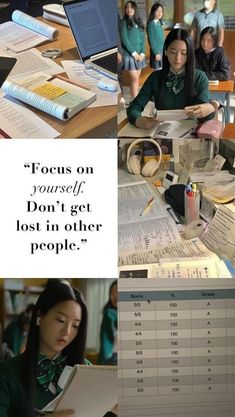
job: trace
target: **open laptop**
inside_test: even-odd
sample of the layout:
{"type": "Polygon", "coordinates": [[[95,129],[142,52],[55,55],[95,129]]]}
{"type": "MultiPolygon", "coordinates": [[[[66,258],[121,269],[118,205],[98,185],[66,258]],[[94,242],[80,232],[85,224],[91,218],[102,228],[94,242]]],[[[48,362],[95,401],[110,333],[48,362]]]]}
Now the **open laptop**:
{"type": "Polygon", "coordinates": [[[117,80],[117,7],[116,0],[70,0],[63,3],[64,9],[78,49],[83,63],[87,65],[91,68],[113,79],[117,80]]]}
{"type": "Polygon", "coordinates": [[[0,57],[0,88],[8,76],[14,66],[17,61],[15,58],[9,57],[0,57]]]}

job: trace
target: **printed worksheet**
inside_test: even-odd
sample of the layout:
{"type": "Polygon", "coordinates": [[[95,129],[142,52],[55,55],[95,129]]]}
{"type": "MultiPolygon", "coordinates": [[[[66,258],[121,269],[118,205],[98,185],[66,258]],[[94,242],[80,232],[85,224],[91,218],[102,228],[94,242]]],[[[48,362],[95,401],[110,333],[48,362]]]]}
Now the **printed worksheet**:
{"type": "Polygon", "coordinates": [[[122,187],[118,189],[118,217],[119,225],[128,223],[141,222],[146,221],[152,219],[159,219],[167,217],[168,213],[165,209],[164,201],[162,200],[161,196],[155,193],[147,183],[138,184],[130,186],[122,187]]]}
{"type": "Polygon", "coordinates": [[[233,266],[235,267],[235,204],[230,204],[229,206],[219,205],[215,215],[209,227],[209,229],[205,236],[204,243],[210,250],[216,253],[221,257],[227,258],[231,261],[233,266]]]}
{"type": "Polygon", "coordinates": [[[180,242],[165,246],[159,246],[152,249],[136,252],[131,252],[119,255],[119,265],[149,264],[154,263],[160,262],[161,259],[167,258],[171,259],[188,257],[193,258],[218,257],[206,248],[199,238],[193,238],[195,239],[180,241],[180,242]]]}
{"type": "Polygon", "coordinates": [[[119,279],[119,300],[118,317],[119,339],[119,390],[118,413],[120,417],[234,417],[235,400],[235,283],[230,279],[186,280],[176,279],[119,279]]]}
{"type": "Polygon", "coordinates": [[[164,217],[164,218],[152,220],[147,220],[141,223],[131,223],[119,225],[118,232],[118,239],[119,253],[122,254],[126,252],[133,251],[141,251],[154,248],[160,245],[169,245],[175,242],[180,242],[181,238],[175,223],[173,219],[169,217],[164,217]]]}

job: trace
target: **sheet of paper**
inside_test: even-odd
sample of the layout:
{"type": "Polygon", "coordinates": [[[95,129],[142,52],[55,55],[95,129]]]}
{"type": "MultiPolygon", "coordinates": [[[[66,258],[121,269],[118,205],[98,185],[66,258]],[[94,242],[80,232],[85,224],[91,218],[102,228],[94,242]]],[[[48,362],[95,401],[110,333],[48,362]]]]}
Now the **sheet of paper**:
{"type": "Polygon", "coordinates": [[[12,52],[1,49],[0,51],[0,55],[5,56],[16,57],[17,61],[12,71],[11,71],[9,79],[16,81],[20,78],[24,78],[34,73],[42,72],[46,72],[47,74],[54,75],[63,72],[63,68],[57,64],[51,59],[42,57],[41,52],[34,48],[33,49],[23,52],[16,54],[12,52]]]}
{"type": "Polygon", "coordinates": [[[77,371],[65,394],[62,397],[56,410],[61,410],[74,409],[75,413],[74,417],[103,417],[106,412],[113,408],[117,401],[117,369],[110,366],[77,366],[77,371]]]}
{"type": "Polygon", "coordinates": [[[153,193],[150,192],[147,196],[145,195],[141,196],[138,192],[133,194],[132,192],[132,188],[138,189],[147,185],[145,184],[140,184],[138,185],[125,187],[118,191],[125,191],[130,190],[130,196],[126,198],[122,198],[119,193],[118,204],[118,217],[119,225],[124,224],[136,222],[142,222],[153,219],[158,219],[162,218],[167,217],[167,213],[159,197],[157,196],[155,197],[153,193]],[[154,198],[151,208],[142,215],[141,214],[146,207],[148,202],[152,198],[154,198]]]}
{"type": "Polygon", "coordinates": [[[207,258],[205,257],[217,258],[217,255],[208,250],[208,248],[201,242],[199,238],[195,238],[187,241],[182,241],[171,245],[154,247],[156,248],[143,251],[128,252],[119,255],[119,265],[149,264],[160,262],[161,259],[167,258],[171,259],[180,258],[207,258]]]}
{"type": "Polygon", "coordinates": [[[157,129],[158,124],[154,127],[150,129],[139,129],[133,125],[129,123],[128,123],[118,131],[118,137],[137,138],[151,137],[150,138],[154,137],[154,135],[157,129]]]}
{"type": "Polygon", "coordinates": [[[231,174],[230,174],[228,170],[221,170],[223,171],[215,172],[198,172],[192,173],[190,174],[190,178],[192,182],[203,182],[201,183],[208,182],[212,182],[213,184],[226,181],[231,181],[235,179],[235,175],[231,174]]]}
{"type": "Polygon", "coordinates": [[[79,61],[70,60],[62,61],[62,64],[66,73],[67,73],[68,78],[76,82],[78,82],[88,87],[92,91],[96,93],[97,97],[96,101],[92,103],[89,107],[99,107],[104,106],[117,105],[117,92],[114,93],[99,89],[97,85],[99,80],[99,76],[96,72],[97,78],[91,77],[86,71],[84,64],[79,61]]]}
{"type": "MultiPolygon", "coordinates": [[[[60,133],[54,129],[31,111],[23,106],[23,105],[16,100],[12,99],[8,97],[0,97],[0,130],[5,133],[7,137],[14,138],[25,139],[48,138],[54,138],[58,137],[60,133]]],[[[4,135],[2,132],[2,137],[4,135]]]]}
{"type": "Polygon", "coordinates": [[[161,262],[160,264],[132,265],[128,266],[124,266],[120,268],[120,278],[181,278],[232,278],[226,266],[222,261],[218,261],[218,266],[215,261],[209,258],[201,259],[188,258],[186,259],[177,259],[170,261],[161,262]]]}
{"type": "Polygon", "coordinates": [[[171,120],[172,121],[176,121],[188,119],[188,115],[186,113],[184,109],[179,109],[177,110],[158,110],[157,113],[157,117],[156,115],[157,120],[162,121],[167,121],[171,120]]]}
{"type": "Polygon", "coordinates": [[[235,178],[234,181],[229,182],[231,183],[226,183],[214,184],[210,182],[205,184],[203,188],[203,195],[210,198],[214,201],[218,203],[225,203],[235,199],[235,178]]]}
{"type": "Polygon", "coordinates": [[[47,37],[39,34],[23,27],[11,21],[0,24],[0,34],[1,44],[15,52],[20,52],[34,47],[44,42],[49,41],[47,37]]]}
{"type": "Polygon", "coordinates": [[[233,266],[235,266],[235,205],[230,203],[229,207],[221,205],[220,204],[206,234],[203,242],[207,247],[210,250],[218,254],[222,258],[227,258],[231,261],[233,266]]]}
{"type": "Polygon", "coordinates": [[[118,284],[119,290],[119,364],[119,390],[118,417],[234,417],[234,384],[228,381],[234,381],[235,373],[233,362],[235,346],[234,331],[235,283],[230,279],[206,279],[202,281],[198,279],[120,279],[118,284]]]}
{"type": "Polygon", "coordinates": [[[135,175],[131,174],[125,170],[123,169],[118,169],[118,186],[119,188],[132,185],[146,183],[146,179],[143,176],[139,175],[135,175]]]}
{"type": "Polygon", "coordinates": [[[175,223],[171,217],[166,217],[162,219],[152,220],[148,220],[142,223],[131,223],[123,225],[119,225],[118,230],[118,239],[119,253],[124,254],[128,251],[140,251],[150,249],[160,245],[167,245],[171,244],[175,242],[180,242],[181,238],[175,223]]]}

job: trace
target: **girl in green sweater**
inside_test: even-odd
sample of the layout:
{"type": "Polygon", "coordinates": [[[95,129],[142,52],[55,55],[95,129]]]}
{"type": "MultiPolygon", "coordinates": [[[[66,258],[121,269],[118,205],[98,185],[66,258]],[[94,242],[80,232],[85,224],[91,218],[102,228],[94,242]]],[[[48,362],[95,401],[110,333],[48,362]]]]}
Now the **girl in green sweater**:
{"type": "Polygon", "coordinates": [[[162,70],[153,72],[145,82],[138,95],[133,101],[127,110],[129,122],[140,128],[148,129],[157,126],[158,121],[153,117],[145,117],[140,115],[149,101],[154,99],[156,109],[163,110],[184,109],[189,117],[195,117],[202,122],[211,119],[215,116],[215,110],[213,105],[209,103],[208,80],[205,74],[199,70],[195,70],[195,64],[194,49],[192,39],[186,30],[178,29],[173,29],[166,38],[163,51],[163,65],[162,70]]]}
{"type": "MultiPolygon", "coordinates": [[[[25,353],[0,364],[0,417],[39,417],[40,411],[61,392],[58,381],[66,365],[87,364],[84,356],[87,330],[87,309],[82,296],[78,290],[72,289],[70,285],[56,282],[47,286],[38,299],[32,316],[25,353]]],[[[50,413],[50,417],[67,417],[76,415],[73,410],[63,410],[50,413]]],[[[114,412],[107,412],[106,417],[116,416],[114,412]]]]}
{"type": "Polygon", "coordinates": [[[156,70],[161,69],[162,65],[162,54],[164,42],[164,32],[162,26],[162,20],[164,11],[163,6],[159,3],[154,3],[151,9],[147,24],[147,30],[148,40],[150,48],[150,67],[156,70]]]}
{"type": "Polygon", "coordinates": [[[146,67],[145,54],[145,35],[144,28],[142,20],[139,15],[137,6],[134,1],[127,1],[125,8],[124,15],[121,27],[120,35],[123,49],[123,66],[124,70],[128,73],[129,79],[129,86],[131,95],[134,99],[138,93],[140,75],[142,68],[146,67]]]}

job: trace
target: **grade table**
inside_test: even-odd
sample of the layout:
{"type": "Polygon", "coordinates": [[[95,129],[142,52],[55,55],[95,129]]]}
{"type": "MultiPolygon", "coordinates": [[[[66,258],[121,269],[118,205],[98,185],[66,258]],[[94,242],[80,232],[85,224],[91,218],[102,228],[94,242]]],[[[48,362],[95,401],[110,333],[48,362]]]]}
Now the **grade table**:
{"type": "Polygon", "coordinates": [[[133,416],[137,417],[164,416],[227,417],[234,417],[235,411],[235,284],[226,279],[197,280],[139,279],[119,279],[119,394],[119,417],[133,416]]]}

